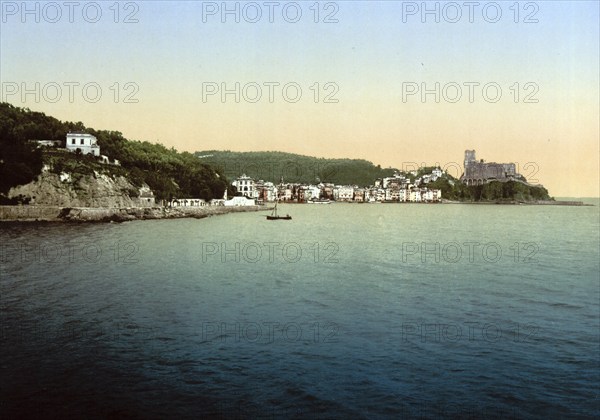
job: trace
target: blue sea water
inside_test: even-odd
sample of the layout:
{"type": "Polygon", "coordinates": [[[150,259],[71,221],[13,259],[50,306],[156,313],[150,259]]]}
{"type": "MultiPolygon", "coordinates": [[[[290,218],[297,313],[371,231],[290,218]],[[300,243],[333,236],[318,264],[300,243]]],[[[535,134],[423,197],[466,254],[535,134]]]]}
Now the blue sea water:
{"type": "Polygon", "coordinates": [[[0,225],[0,341],[0,415],[4,417],[255,418],[592,418],[600,416],[600,207],[595,207],[379,204],[282,205],[280,211],[294,216],[292,221],[266,221],[262,213],[241,213],[203,219],[164,220],[92,225],[27,224],[0,225]]]}

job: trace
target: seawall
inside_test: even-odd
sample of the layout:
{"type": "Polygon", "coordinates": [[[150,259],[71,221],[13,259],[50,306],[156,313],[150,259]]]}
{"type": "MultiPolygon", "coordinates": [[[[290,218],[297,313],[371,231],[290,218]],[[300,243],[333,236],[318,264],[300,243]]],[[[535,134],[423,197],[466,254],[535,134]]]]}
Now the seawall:
{"type": "Polygon", "coordinates": [[[79,207],[39,206],[21,205],[23,206],[0,206],[0,222],[111,222],[120,222],[136,220],[183,218],[202,218],[214,215],[242,212],[261,211],[269,210],[269,207],[259,206],[228,207],[222,206],[190,207],[182,208],[157,207],[105,208],[79,207]]]}

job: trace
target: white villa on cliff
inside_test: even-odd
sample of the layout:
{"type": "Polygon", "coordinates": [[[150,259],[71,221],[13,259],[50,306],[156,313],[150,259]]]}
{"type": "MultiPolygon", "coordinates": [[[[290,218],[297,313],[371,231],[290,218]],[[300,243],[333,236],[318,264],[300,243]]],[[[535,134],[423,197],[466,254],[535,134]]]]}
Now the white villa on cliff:
{"type": "Polygon", "coordinates": [[[95,136],[86,133],[80,132],[69,132],[66,137],[66,148],[71,151],[75,152],[78,148],[83,155],[90,154],[94,156],[100,156],[100,148],[97,144],[97,140],[95,136]]]}
{"type": "MultiPolygon", "coordinates": [[[[101,163],[106,164],[111,164],[111,162],[108,156],[100,154],[100,149],[96,137],[90,134],[82,132],[69,132],[66,136],[65,147],[68,151],[75,152],[78,150],[84,155],[90,154],[100,158],[101,163]]],[[[30,140],[36,142],[39,148],[40,147],[61,148],[63,143],[61,140],[30,140]]],[[[120,162],[116,159],[112,159],[112,164],[115,165],[120,166],[120,162]]]]}

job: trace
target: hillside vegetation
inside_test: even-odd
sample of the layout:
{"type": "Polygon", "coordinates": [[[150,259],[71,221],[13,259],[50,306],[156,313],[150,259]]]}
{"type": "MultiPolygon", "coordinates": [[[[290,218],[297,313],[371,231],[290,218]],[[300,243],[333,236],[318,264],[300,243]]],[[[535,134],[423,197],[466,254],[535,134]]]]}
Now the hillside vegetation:
{"type": "MultiPolygon", "coordinates": [[[[436,167],[420,167],[415,174],[401,171],[391,168],[383,169],[366,160],[352,159],[326,159],[281,152],[241,152],[209,150],[194,153],[202,160],[220,169],[230,180],[244,174],[253,178],[278,183],[283,178],[284,182],[313,184],[320,181],[343,185],[371,186],[377,178],[390,177],[397,171],[413,182],[418,178],[431,173],[436,167]]],[[[544,187],[527,185],[519,181],[502,182],[496,181],[480,186],[467,186],[449,174],[445,172],[442,177],[425,185],[431,189],[440,189],[445,199],[460,201],[486,202],[523,201],[550,200],[548,192],[544,187]]]]}
{"type": "Polygon", "coordinates": [[[128,140],[119,131],[97,130],[87,127],[81,122],[63,122],[45,114],[17,107],[7,103],[0,103],[0,195],[5,195],[11,187],[29,183],[40,174],[44,163],[51,165],[53,172],[68,172],[76,176],[90,174],[95,171],[114,176],[126,176],[136,187],[145,183],[149,185],[158,199],[169,199],[173,197],[196,197],[208,200],[222,197],[228,184],[224,176],[204,162],[187,152],[179,153],[174,148],[169,149],[160,144],[128,140]],[[29,139],[64,140],[68,131],[83,131],[96,136],[102,154],[120,161],[121,167],[110,165],[101,165],[96,158],[72,153],[62,153],[50,150],[44,151],[35,148],[29,139]]]}
{"type": "Polygon", "coordinates": [[[374,183],[375,179],[390,176],[396,171],[391,168],[383,169],[366,160],[358,159],[328,159],[281,152],[241,152],[209,150],[195,153],[201,160],[219,169],[230,179],[246,174],[252,178],[279,183],[283,177],[284,182],[314,184],[320,182],[344,185],[351,185],[368,186],[374,183]]]}
{"type": "MultiPolygon", "coordinates": [[[[320,182],[342,185],[371,186],[376,179],[391,176],[397,171],[392,168],[384,169],[366,160],[358,159],[328,159],[281,152],[238,152],[213,150],[190,153],[143,141],[127,140],[119,131],[101,130],[86,127],[82,122],[63,122],[42,113],[16,107],[7,103],[0,103],[0,203],[7,203],[7,192],[13,187],[30,183],[41,174],[44,163],[50,167],[50,172],[55,174],[68,173],[74,185],[84,178],[106,175],[115,180],[120,177],[125,177],[132,186],[126,193],[130,197],[137,195],[137,188],[147,184],[153,191],[157,199],[170,199],[176,197],[190,197],[208,200],[222,197],[226,188],[231,196],[235,190],[227,180],[245,174],[253,178],[278,183],[282,178],[285,182],[313,184],[320,182]],[[102,154],[120,161],[121,166],[101,164],[98,158],[55,149],[39,149],[29,140],[38,139],[64,141],[68,131],[83,131],[96,136],[102,154]]],[[[427,184],[429,188],[441,189],[443,198],[461,201],[529,201],[549,199],[548,191],[541,186],[534,186],[515,181],[505,182],[493,182],[480,186],[467,186],[446,174],[434,182],[427,184]]],[[[432,168],[419,168],[418,174],[404,174],[411,180],[431,172],[432,168]]]]}
{"type": "Polygon", "coordinates": [[[551,200],[547,190],[542,186],[527,185],[518,181],[509,181],[505,182],[495,181],[482,185],[474,186],[468,186],[460,182],[456,182],[452,183],[448,178],[443,177],[427,184],[427,188],[438,189],[442,190],[442,197],[450,200],[472,202],[505,202],[520,201],[525,202],[543,200],[551,200]]]}

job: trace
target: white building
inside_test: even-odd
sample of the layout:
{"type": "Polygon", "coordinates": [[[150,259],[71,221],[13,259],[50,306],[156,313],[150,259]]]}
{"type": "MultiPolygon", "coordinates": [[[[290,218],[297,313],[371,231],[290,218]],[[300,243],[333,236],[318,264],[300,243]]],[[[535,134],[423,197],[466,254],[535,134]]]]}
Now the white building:
{"type": "Polygon", "coordinates": [[[432,202],[437,202],[441,200],[441,194],[442,196],[441,190],[437,189],[427,189],[425,193],[422,193],[423,201],[432,202]]]}
{"type": "Polygon", "coordinates": [[[236,187],[237,191],[247,197],[252,198],[256,198],[255,194],[256,188],[255,181],[251,178],[244,174],[239,177],[232,182],[232,185],[236,187]]]}
{"type": "Polygon", "coordinates": [[[374,187],[369,190],[369,201],[372,202],[377,201],[381,202],[385,200],[385,190],[381,188],[378,188],[374,187]]]}
{"type": "Polygon", "coordinates": [[[223,206],[225,201],[227,201],[224,199],[211,199],[209,203],[210,206],[223,206]]]}
{"type": "Polygon", "coordinates": [[[334,200],[337,201],[353,201],[354,195],[354,187],[352,186],[336,186],[333,191],[334,200]]]}
{"type": "Polygon", "coordinates": [[[66,137],[66,148],[71,151],[75,152],[79,149],[83,155],[90,154],[94,156],[100,156],[100,148],[97,144],[97,140],[95,136],[85,133],[73,132],[69,132],[66,137]]]}
{"type": "Polygon", "coordinates": [[[433,197],[434,195],[433,190],[426,189],[421,191],[422,201],[428,202],[432,202],[433,201],[433,197]]]}
{"type": "Polygon", "coordinates": [[[389,184],[392,185],[385,189],[385,201],[401,201],[400,198],[400,194],[404,189],[400,188],[398,185],[394,184],[389,184]]]}
{"type": "Polygon", "coordinates": [[[253,196],[248,198],[254,198],[260,202],[273,202],[277,200],[277,187],[271,182],[260,180],[255,183],[255,191],[253,196]]]}
{"type": "Polygon", "coordinates": [[[305,193],[305,200],[318,200],[320,197],[321,193],[321,189],[319,186],[311,185],[310,185],[306,188],[305,193]]]}
{"type": "Polygon", "coordinates": [[[187,198],[183,199],[172,199],[170,202],[170,206],[173,207],[202,207],[207,205],[206,201],[204,199],[192,198],[187,198]]]}
{"type": "Polygon", "coordinates": [[[383,188],[387,188],[391,186],[391,184],[400,185],[406,183],[406,178],[398,173],[396,173],[391,177],[386,177],[382,179],[381,186],[383,188]]]}
{"type": "Polygon", "coordinates": [[[421,202],[422,198],[421,196],[421,192],[419,189],[415,188],[410,191],[409,200],[407,201],[414,202],[421,202]]]}
{"type": "Polygon", "coordinates": [[[229,200],[224,201],[224,206],[252,206],[256,205],[255,200],[240,196],[236,196],[229,200]]]}
{"type": "Polygon", "coordinates": [[[399,189],[399,194],[398,199],[400,202],[404,202],[408,201],[410,193],[410,190],[405,189],[401,189],[400,191],[399,189]]]}
{"type": "Polygon", "coordinates": [[[38,147],[55,147],[53,148],[61,147],[63,141],[59,140],[33,140],[37,143],[38,147]]]}
{"type": "Polygon", "coordinates": [[[273,202],[277,201],[278,195],[277,187],[273,184],[273,183],[269,182],[266,184],[267,190],[267,201],[269,202],[273,202]]]}
{"type": "Polygon", "coordinates": [[[279,186],[278,191],[278,200],[287,201],[291,201],[293,197],[293,189],[288,186],[279,186]]]}

